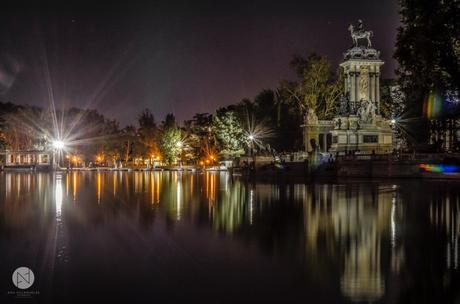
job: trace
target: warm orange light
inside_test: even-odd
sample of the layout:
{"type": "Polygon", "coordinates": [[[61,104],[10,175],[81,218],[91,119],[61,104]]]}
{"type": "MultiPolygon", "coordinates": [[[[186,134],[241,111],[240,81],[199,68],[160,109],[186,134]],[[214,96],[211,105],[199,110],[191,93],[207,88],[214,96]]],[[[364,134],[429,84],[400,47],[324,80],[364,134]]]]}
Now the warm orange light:
{"type": "Polygon", "coordinates": [[[210,161],[207,159],[206,162],[208,165],[210,161]]]}
{"type": "Polygon", "coordinates": [[[75,161],[76,163],[78,159],[75,155],[73,158],[74,163],[75,161]]]}
{"type": "Polygon", "coordinates": [[[68,155],[66,155],[65,158],[68,159],[71,157],[68,155]]]}
{"type": "Polygon", "coordinates": [[[205,163],[202,161],[200,161],[200,165],[203,165],[205,163]]]}

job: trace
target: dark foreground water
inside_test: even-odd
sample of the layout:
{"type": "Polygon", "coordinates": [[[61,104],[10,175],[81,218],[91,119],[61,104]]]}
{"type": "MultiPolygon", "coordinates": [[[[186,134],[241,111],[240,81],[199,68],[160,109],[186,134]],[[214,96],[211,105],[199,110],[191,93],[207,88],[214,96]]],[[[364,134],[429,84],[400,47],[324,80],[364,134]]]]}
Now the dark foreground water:
{"type": "Polygon", "coordinates": [[[67,303],[71,302],[90,303],[115,301],[151,303],[183,302],[190,303],[265,303],[269,302],[334,303],[365,302],[398,303],[460,303],[459,241],[460,229],[460,183],[448,181],[363,181],[347,181],[329,184],[275,183],[248,183],[231,177],[225,173],[190,174],[186,173],[120,173],[73,172],[60,174],[0,173],[0,303],[19,301],[25,303],[44,302],[67,303]],[[19,266],[28,266],[35,274],[34,284],[22,293],[12,284],[12,273],[19,266]]]}

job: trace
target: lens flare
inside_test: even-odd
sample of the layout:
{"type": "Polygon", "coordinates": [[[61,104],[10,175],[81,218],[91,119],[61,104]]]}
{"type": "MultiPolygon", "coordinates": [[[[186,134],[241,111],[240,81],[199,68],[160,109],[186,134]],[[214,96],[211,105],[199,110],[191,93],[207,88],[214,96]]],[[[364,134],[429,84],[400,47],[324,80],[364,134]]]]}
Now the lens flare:
{"type": "Polygon", "coordinates": [[[459,172],[460,167],[456,165],[438,164],[419,164],[419,168],[423,171],[425,172],[442,173],[452,173],[459,172]]]}
{"type": "Polygon", "coordinates": [[[56,149],[60,150],[64,149],[65,145],[65,143],[61,140],[54,140],[52,143],[53,147],[56,149]]]}
{"type": "Polygon", "coordinates": [[[264,143],[263,140],[270,138],[274,135],[273,130],[265,125],[265,123],[261,121],[256,121],[256,120],[253,114],[247,113],[246,117],[246,121],[243,125],[245,135],[246,139],[246,143],[250,146],[264,147],[264,143]]]}
{"type": "Polygon", "coordinates": [[[444,113],[445,104],[444,99],[442,95],[438,90],[433,90],[435,91],[430,91],[430,92],[425,98],[423,106],[423,112],[424,116],[430,119],[437,118],[443,115],[444,113]]]}

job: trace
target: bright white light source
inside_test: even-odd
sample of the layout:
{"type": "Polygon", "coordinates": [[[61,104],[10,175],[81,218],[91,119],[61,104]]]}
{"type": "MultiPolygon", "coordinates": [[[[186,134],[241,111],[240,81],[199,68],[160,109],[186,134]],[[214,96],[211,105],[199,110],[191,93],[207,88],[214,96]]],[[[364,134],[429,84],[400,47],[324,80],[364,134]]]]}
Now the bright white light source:
{"type": "Polygon", "coordinates": [[[184,144],[180,141],[178,142],[177,143],[177,147],[181,148],[183,145],[184,144]]]}
{"type": "Polygon", "coordinates": [[[54,140],[52,143],[53,147],[59,150],[62,150],[63,149],[65,145],[63,141],[59,140],[54,140]]]}
{"type": "Polygon", "coordinates": [[[248,136],[249,140],[252,140],[250,141],[254,140],[255,136],[254,138],[254,135],[251,134],[248,136]]]}
{"type": "Polygon", "coordinates": [[[391,119],[390,123],[393,124],[397,123],[396,122],[396,120],[395,119],[391,119]]]}

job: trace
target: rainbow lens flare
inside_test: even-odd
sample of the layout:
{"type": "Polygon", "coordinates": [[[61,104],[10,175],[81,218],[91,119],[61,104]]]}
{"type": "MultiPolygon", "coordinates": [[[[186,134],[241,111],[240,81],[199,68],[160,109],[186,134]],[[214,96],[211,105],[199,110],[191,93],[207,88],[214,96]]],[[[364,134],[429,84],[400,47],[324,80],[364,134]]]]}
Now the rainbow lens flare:
{"type": "Polygon", "coordinates": [[[430,119],[439,117],[443,115],[444,102],[443,98],[439,91],[435,90],[436,91],[430,91],[430,93],[425,98],[423,106],[423,112],[424,116],[430,119]]]}
{"type": "Polygon", "coordinates": [[[455,165],[437,164],[419,164],[419,168],[425,172],[442,173],[452,173],[459,172],[459,166],[455,165]]]}

